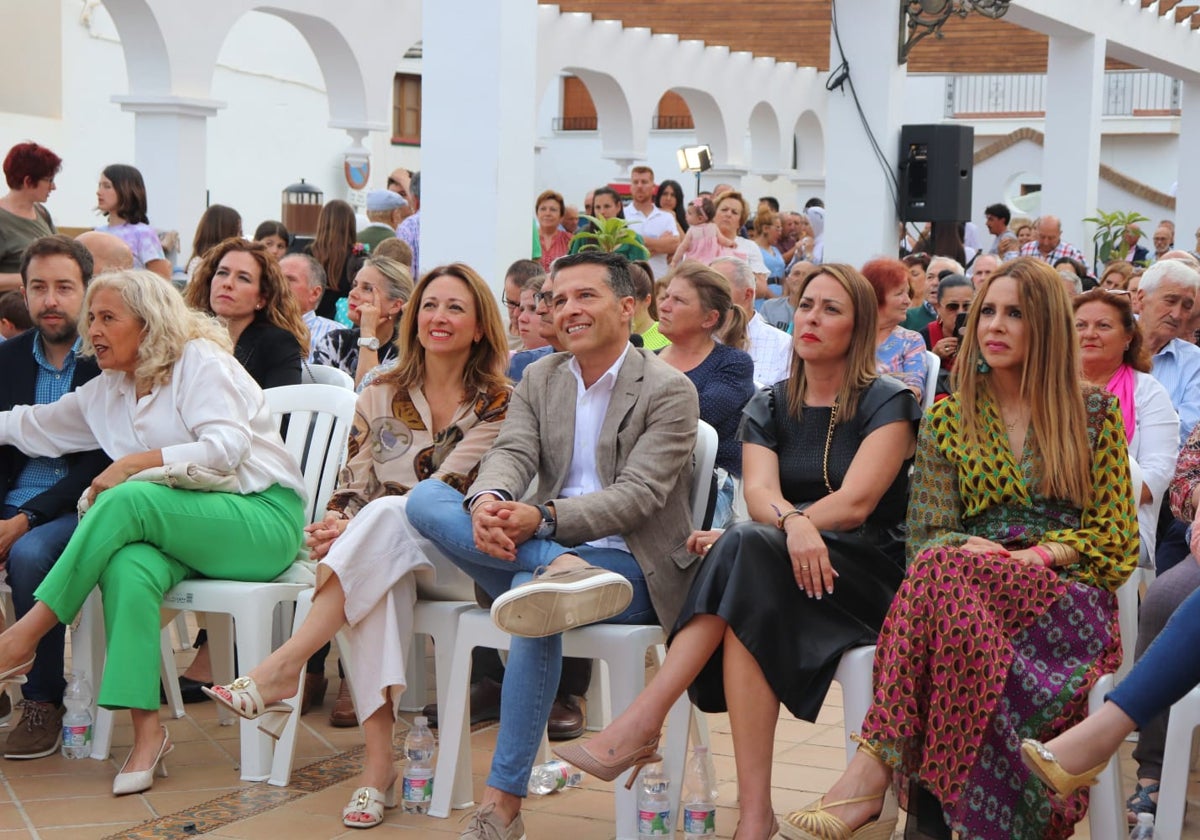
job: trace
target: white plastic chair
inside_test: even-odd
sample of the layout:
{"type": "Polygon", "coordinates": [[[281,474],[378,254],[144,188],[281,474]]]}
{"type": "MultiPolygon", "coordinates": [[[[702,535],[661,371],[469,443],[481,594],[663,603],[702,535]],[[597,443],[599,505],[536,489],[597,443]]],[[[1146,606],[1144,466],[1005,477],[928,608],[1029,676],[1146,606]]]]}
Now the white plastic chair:
{"type": "MultiPolygon", "coordinates": [[[[270,654],[275,607],[282,603],[294,603],[299,593],[311,587],[312,574],[300,560],[275,580],[264,583],[203,579],[185,580],[164,594],[164,607],[210,614],[209,631],[215,682],[230,682],[233,678],[235,630],[238,660],[249,668],[270,654]]],[[[264,392],[273,417],[289,417],[284,443],[300,464],[308,500],[306,520],[310,522],[320,515],[334,486],[345,452],[356,401],[354,392],[337,386],[309,384],[268,389],[264,392]]],[[[259,732],[254,721],[241,720],[241,778],[248,782],[268,779],[272,760],[273,743],[269,737],[259,732]]],[[[99,600],[93,592],[90,609],[81,611],[80,628],[91,654],[90,673],[98,673],[97,665],[103,661],[103,618],[98,612],[99,600]]],[[[92,758],[107,759],[110,750],[113,718],[111,711],[97,710],[92,758]]],[[[174,678],[173,658],[163,666],[174,678]]]]}
{"type": "Polygon", "coordinates": [[[340,387],[354,391],[354,379],[340,369],[326,365],[305,363],[302,367],[302,384],[322,384],[340,387]]]}
{"type": "Polygon", "coordinates": [[[927,411],[933,406],[936,394],[937,379],[940,371],[941,361],[937,355],[927,350],[925,354],[927,365],[927,372],[923,389],[922,410],[927,411]]]}
{"type": "MultiPolygon", "coordinates": [[[[459,618],[446,694],[439,696],[440,747],[437,759],[437,776],[442,781],[435,785],[428,813],[436,817],[448,817],[451,809],[469,808],[473,804],[468,717],[471,651],[478,646],[508,649],[511,637],[495,626],[487,611],[469,607],[459,618]]],[[[658,625],[625,625],[600,623],[568,631],[562,635],[563,655],[600,660],[600,667],[608,672],[608,691],[600,679],[600,696],[589,698],[589,703],[607,703],[612,712],[624,711],[644,686],[646,651],[653,647],[660,658],[667,635],[658,625]]],[[[692,706],[686,694],[677,699],[668,716],[666,741],[661,752],[671,781],[672,808],[678,809],[692,706]]],[[[707,509],[718,437],[710,425],[700,421],[693,460],[693,478],[690,496],[693,526],[702,527],[707,509]]],[[[637,838],[636,792],[627,790],[618,782],[615,797],[616,831],[617,838],[637,838]]]]}
{"type": "Polygon", "coordinates": [[[1172,706],[1167,730],[1155,827],[1156,837],[1182,837],[1193,740],[1195,731],[1200,725],[1200,687],[1196,687],[1172,706]]]}

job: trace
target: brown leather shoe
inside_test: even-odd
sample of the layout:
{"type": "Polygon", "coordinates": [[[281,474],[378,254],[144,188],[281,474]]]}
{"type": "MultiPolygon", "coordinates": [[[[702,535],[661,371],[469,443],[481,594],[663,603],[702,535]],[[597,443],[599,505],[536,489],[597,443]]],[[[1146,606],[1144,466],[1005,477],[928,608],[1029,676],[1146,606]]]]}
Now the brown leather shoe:
{"type": "Polygon", "coordinates": [[[348,682],[344,679],[340,681],[338,693],[329,719],[330,725],[340,728],[348,728],[357,726],[358,722],[349,688],[348,682]]]}
{"type": "Polygon", "coordinates": [[[301,715],[307,714],[313,708],[319,708],[323,706],[328,684],[328,678],[323,674],[309,672],[305,674],[304,686],[301,701],[301,715]]]}
{"type": "MultiPolygon", "coordinates": [[[[471,686],[470,691],[470,726],[499,720],[502,687],[500,683],[486,677],[471,686]]],[[[427,718],[430,728],[438,729],[438,708],[436,703],[432,703],[425,706],[421,713],[427,718]]]]}
{"type": "Polygon", "coordinates": [[[585,727],[584,715],[580,703],[580,698],[574,695],[563,694],[558,696],[552,706],[547,726],[547,736],[550,741],[561,741],[579,738],[583,734],[585,727]]]}

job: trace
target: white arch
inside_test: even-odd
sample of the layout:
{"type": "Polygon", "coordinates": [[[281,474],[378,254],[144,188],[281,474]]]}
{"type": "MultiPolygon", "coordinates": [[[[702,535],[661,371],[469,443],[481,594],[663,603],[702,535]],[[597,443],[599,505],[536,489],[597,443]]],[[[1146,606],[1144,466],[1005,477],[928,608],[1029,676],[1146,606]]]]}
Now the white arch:
{"type": "Polygon", "coordinates": [[[668,89],[682,96],[693,117],[698,143],[709,145],[714,161],[723,161],[728,160],[730,150],[725,116],[717,100],[706,90],[684,86],[678,86],[668,89]]]}
{"type": "Polygon", "coordinates": [[[578,77],[587,88],[597,112],[597,126],[603,151],[610,154],[622,153],[633,148],[633,117],[629,102],[622,84],[611,74],[584,66],[569,65],[563,67],[562,71],[578,77]]]}
{"type": "Polygon", "coordinates": [[[821,175],[825,170],[825,153],[824,130],[820,119],[814,111],[806,110],[796,120],[793,132],[794,155],[795,153],[794,167],[797,171],[812,175],[821,175]]]}
{"type": "Polygon", "coordinates": [[[765,101],[759,101],[751,111],[749,118],[750,154],[750,164],[753,169],[760,172],[777,172],[785,166],[782,156],[782,146],[779,119],[773,106],[765,101]]]}

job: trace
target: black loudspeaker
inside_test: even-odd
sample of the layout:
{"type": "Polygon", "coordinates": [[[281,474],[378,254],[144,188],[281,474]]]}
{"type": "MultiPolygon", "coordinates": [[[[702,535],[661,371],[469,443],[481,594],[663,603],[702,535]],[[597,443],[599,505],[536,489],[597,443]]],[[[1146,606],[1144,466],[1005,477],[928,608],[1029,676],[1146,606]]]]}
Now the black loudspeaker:
{"type": "Polygon", "coordinates": [[[930,125],[902,125],[899,157],[901,220],[917,222],[930,221],[963,222],[971,218],[973,166],[973,128],[969,126],[932,124],[930,125]]]}

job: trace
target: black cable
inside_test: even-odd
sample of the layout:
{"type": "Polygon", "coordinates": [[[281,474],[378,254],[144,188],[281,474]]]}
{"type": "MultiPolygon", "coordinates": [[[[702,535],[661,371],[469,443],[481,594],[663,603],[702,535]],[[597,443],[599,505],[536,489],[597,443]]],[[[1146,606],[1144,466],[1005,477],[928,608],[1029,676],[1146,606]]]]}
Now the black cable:
{"type": "Polygon", "coordinates": [[[870,126],[856,91],[848,62],[841,42],[836,0],[831,1],[831,12],[834,37],[840,60],[839,64],[831,69],[826,85],[827,91],[831,92],[848,87],[858,115],[878,163],[883,171],[897,217],[902,220],[903,216],[899,195],[900,189],[899,181],[870,126]]]}

